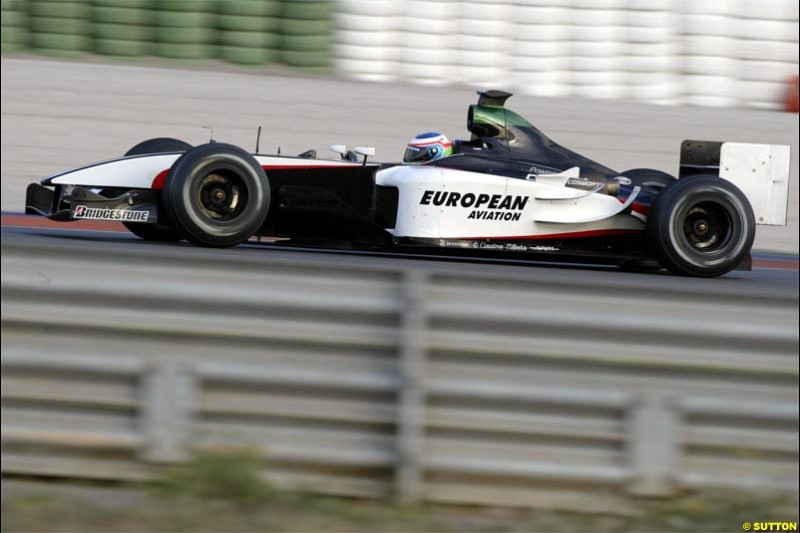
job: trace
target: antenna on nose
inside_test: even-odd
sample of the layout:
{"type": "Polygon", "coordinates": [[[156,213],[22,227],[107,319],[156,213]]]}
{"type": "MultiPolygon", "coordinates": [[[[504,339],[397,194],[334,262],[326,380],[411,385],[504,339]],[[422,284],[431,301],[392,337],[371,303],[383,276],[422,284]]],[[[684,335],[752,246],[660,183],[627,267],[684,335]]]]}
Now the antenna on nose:
{"type": "Polygon", "coordinates": [[[212,127],[207,125],[204,125],[203,128],[209,130],[210,134],[209,144],[210,143],[214,143],[216,142],[214,138],[214,131],[212,127]]]}
{"type": "Polygon", "coordinates": [[[259,152],[260,139],[262,128],[261,126],[258,127],[256,145],[255,150],[255,154],[258,154],[259,152]]]}

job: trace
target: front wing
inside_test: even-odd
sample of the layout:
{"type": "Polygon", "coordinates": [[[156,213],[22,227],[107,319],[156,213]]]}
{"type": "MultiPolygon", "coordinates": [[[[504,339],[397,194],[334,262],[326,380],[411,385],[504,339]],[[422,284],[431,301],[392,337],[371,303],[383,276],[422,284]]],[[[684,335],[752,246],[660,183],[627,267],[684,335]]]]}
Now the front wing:
{"type": "Polygon", "coordinates": [[[82,220],[100,220],[139,223],[158,223],[158,191],[150,189],[137,189],[121,191],[119,195],[111,197],[102,195],[89,188],[78,186],[57,186],[53,189],[31,182],[26,191],[26,214],[35,214],[59,221],[82,220]]]}

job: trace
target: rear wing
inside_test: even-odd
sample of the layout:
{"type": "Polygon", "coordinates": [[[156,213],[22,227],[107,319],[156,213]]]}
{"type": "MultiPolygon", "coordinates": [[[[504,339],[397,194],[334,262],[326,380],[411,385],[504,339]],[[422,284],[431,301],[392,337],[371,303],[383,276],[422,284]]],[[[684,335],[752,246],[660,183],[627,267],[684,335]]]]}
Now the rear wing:
{"type": "Polygon", "coordinates": [[[684,140],[681,145],[679,177],[700,174],[716,175],[733,183],[747,196],[754,211],[756,222],[763,225],[787,225],[790,166],[790,147],[786,145],[777,145],[708,141],[684,140]]]}

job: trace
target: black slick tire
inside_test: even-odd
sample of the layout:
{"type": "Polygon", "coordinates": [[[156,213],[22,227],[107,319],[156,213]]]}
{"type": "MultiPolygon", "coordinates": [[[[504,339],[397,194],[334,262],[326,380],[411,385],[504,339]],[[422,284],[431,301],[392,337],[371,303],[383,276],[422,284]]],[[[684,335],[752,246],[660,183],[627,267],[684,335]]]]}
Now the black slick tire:
{"type": "Polygon", "coordinates": [[[125,156],[166,153],[177,152],[185,152],[192,149],[192,145],[178,139],[163,137],[145,140],[139,143],[134,146],[125,153],[125,156]]]}
{"type": "Polygon", "coordinates": [[[749,255],[755,236],[755,218],[747,197],[732,183],[719,177],[698,175],[685,177],[667,186],[656,198],[647,220],[646,233],[648,244],[664,266],[674,274],[701,277],[717,277],[734,269],[749,255]]]}
{"type": "Polygon", "coordinates": [[[172,226],[177,228],[194,244],[210,247],[229,247],[246,241],[261,227],[267,215],[270,203],[270,189],[268,179],[265,172],[252,155],[237,146],[220,143],[209,143],[195,148],[183,154],[171,167],[162,194],[164,209],[172,226]]]}
{"type": "Polygon", "coordinates": [[[626,171],[621,174],[631,180],[631,186],[640,186],[644,191],[651,192],[659,192],[676,181],[676,178],[666,172],[654,169],[644,168],[639,168],[626,171]]]}
{"type": "MultiPolygon", "coordinates": [[[[184,238],[183,234],[179,231],[167,225],[159,223],[154,224],[142,223],[135,223],[123,222],[124,226],[135,235],[145,240],[163,242],[178,242],[184,238]]],[[[129,156],[164,153],[179,152],[185,152],[191,149],[191,145],[178,139],[162,137],[146,140],[139,143],[126,152],[124,156],[129,156]]]]}

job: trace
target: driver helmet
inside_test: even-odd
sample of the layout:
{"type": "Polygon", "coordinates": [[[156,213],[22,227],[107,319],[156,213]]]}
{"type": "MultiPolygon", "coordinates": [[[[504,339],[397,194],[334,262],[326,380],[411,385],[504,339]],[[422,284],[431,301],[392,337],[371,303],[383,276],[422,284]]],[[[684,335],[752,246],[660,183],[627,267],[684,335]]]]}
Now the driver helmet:
{"type": "Polygon", "coordinates": [[[426,132],[418,135],[409,141],[403,159],[403,163],[423,163],[452,155],[453,152],[452,143],[445,135],[438,132],[426,132]]]}

